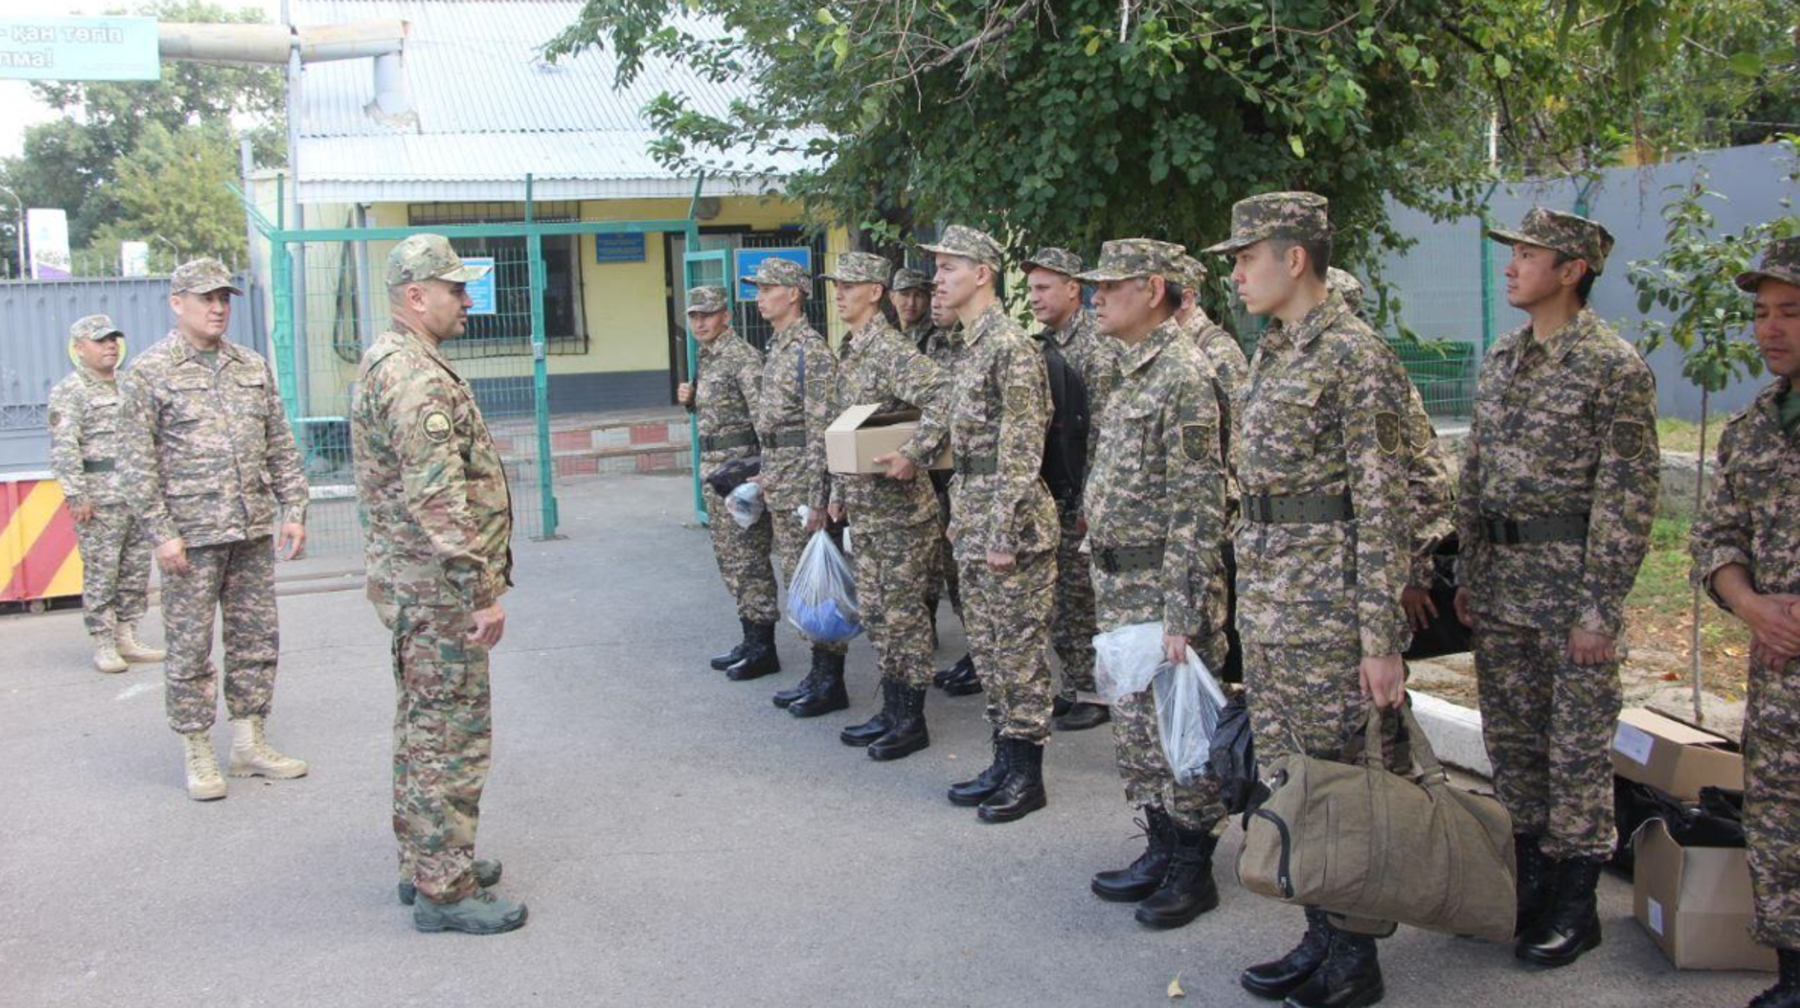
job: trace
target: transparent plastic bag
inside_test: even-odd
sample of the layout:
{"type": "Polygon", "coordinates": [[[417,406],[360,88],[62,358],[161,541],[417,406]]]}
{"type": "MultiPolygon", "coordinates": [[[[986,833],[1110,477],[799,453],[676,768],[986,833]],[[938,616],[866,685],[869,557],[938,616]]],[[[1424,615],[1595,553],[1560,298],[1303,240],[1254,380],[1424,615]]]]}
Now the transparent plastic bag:
{"type": "Polygon", "coordinates": [[[824,530],[812,534],[798,561],[788,589],[788,620],[811,640],[819,642],[837,642],[848,641],[863,632],[852,571],[836,545],[824,530]]]}
{"type": "Polygon", "coordinates": [[[765,512],[765,507],[759,485],[754,482],[745,482],[732,491],[726,498],[726,506],[733,520],[742,528],[748,529],[758,521],[765,512]]]}
{"type": "Polygon", "coordinates": [[[1211,745],[1227,701],[1222,690],[1193,649],[1189,648],[1185,662],[1175,665],[1163,663],[1154,677],[1153,688],[1159,731],[1165,754],[1177,783],[1190,786],[1205,774],[1211,757],[1211,745]]]}
{"type": "Polygon", "coordinates": [[[1160,622],[1127,625],[1096,635],[1093,639],[1096,655],[1096,691],[1115,705],[1125,697],[1146,690],[1163,663],[1163,628],[1160,622]]]}

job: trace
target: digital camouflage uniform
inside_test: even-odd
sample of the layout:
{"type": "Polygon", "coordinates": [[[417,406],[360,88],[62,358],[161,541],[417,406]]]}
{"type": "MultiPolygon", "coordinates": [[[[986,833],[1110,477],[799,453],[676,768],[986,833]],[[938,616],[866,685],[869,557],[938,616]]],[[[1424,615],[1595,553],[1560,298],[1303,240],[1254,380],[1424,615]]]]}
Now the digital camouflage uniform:
{"type": "MultiPolygon", "coordinates": [[[[954,612],[961,621],[963,611],[959,578],[952,545],[947,536],[951,513],[950,488],[954,472],[933,470],[930,476],[939,504],[939,534],[927,596],[928,611],[935,612],[941,592],[949,598],[954,612]]],[[[920,349],[953,382],[962,355],[961,330],[959,324],[946,329],[931,325],[919,342],[920,349]]]]}
{"type": "MultiPolygon", "coordinates": [[[[925,472],[944,443],[950,378],[878,313],[868,323],[847,334],[831,401],[833,417],[856,405],[879,404],[883,414],[913,407],[921,413],[917,431],[898,451],[921,470],[912,480],[898,481],[879,474],[831,474],[831,501],[843,505],[850,530],[858,607],[875,651],[880,679],[923,691],[931,683],[932,626],[924,603],[939,535],[938,501],[925,472]]],[[[826,278],[845,283],[887,283],[890,264],[878,255],[851,252],[839,255],[836,269],[826,278]]]]}
{"type": "MultiPolygon", "coordinates": [[[[1209,364],[1172,317],[1134,346],[1120,345],[1119,379],[1095,428],[1097,446],[1083,496],[1101,632],[1132,624],[1161,622],[1165,633],[1189,636],[1209,670],[1220,668],[1226,654],[1224,595],[1212,588],[1222,576],[1220,549],[1226,526],[1225,470],[1221,450],[1222,417],[1209,364]]],[[[1210,833],[1226,814],[1216,783],[1210,775],[1190,785],[1178,785],[1169,767],[1156,718],[1153,688],[1115,702],[1112,709],[1116,754],[1128,801],[1138,807],[1163,807],[1181,828],[1210,833]]],[[[1140,240],[1106,242],[1098,268],[1080,276],[1084,282],[1130,279],[1166,267],[1178,246],[1140,240]]]]}
{"type": "MultiPolygon", "coordinates": [[[[1540,340],[1528,324],[1499,339],[1483,363],[1461,477],[1458,506],[1459,584],[1470,592],[1469,608],[1477,620],[1472,635],[1486,748],[1493,764],[1496,793],[1512,815],[1516,832],[1538,838],[1543,855],[1559,861],[1604,857],[1616,847],[1610,747],[1622,701],[1618,662],[1582,667],[1568,657],[1570,629],[1576,626],[1617,639],[1623,631],[1623,603],[1646,551],[1660,484],[1653,376],[1634,349],[1585,307],[1565,327],[1540,340]]],[[[1589,262],[1597,274],[1613,241],[1599,226],[1567,215],[1533,209],[1519,232],[1491,231],[1496,238],[1567,250],[1589,262]]]]}
{"type": "MultiPolygon", "coordinates": [[[[182,538],[190,572],[161,576],[161,603],[167,648],[165,667],[166,705],[170,726],[183,735],[205,731],[215,722],[216,678],[210,659],[216,612],[222,612],[226,706],[232,719],[267,716],[271,703],[279,651],[272,530],[278,516],[282,523],[304,523],[309,489],[271,370],[259,354],[223,339],[212,361],[173,331],[122,372],[121,488],[155,545],[182,538]]],[[[232,288],[228,271],[215,260],[201,259],[176,269],[171,291],[201,293],[232,288]]]]}
{"type": "MultiPolygon", "coordinates": [[[[700,343],[689,406],[698,419],[701,473],[709,473],[727,463],[759,454],[754,425],[754,405],[759,401],[764,361],[762,353],[729,327],[710,343],[700,343]]],[[[773,523],[768,509],[747,529],[726,514],[722,499],[711,500],[708,527],[715,559],[725,585],[734,598],[739,618],[756,624],[773,625],[779,618],[776,583],[772,565],[773,523]]],[[[718,287],[698,287],[689,292],[689,313],[727,310],[725,291],[718,287]]]]}
{"type": "MultiPolygon", "coordinates": [[[[399,875],[433,903],[451,903],[477,893],[474,853],[480,802],[492,755],[488,648],[468,641],[476,611],[491,607],[510,586],[512,516],[504,466],[467,382],[455,372],[432,337],[396,326],[378,336],[361,361],[351,419],[357,490],[366,518],[367,594],[390,632],[396,691],[393,758],[393,825],[399,847],[399,875]]],[[[441,235],[414,235],[396,246],[387,266],[387,286],[429,279],[464,282],[485,275],[487,267],[464,267],[441,235]]]]}
{"type": "MultiPolygon", "coordinates": [[[[116,382],[79,365],[51,391],[48,404],[52,468],[69,508],[92,504],[93,516],[75,527],[83,571],[83,617],[86,630],[97,641],[112,645],[119,629],[135,625],[144,616],[152,547],[146,528],[123,497],[119,468],[122,399],[116,382]]],[[[122,337],[106,315],[92,315],[77,321],[71,330],[71,341],[122,337]]]]}
{"type": "MultiPolygon", "coordinates": [[[[1707,505],[1691,531],[1695,573],[1721,607],[1726,604],[1713,589],[1713,576],[1727,564],[1743,566],[1757,594],[1800,595],[1800,523],[1794,510],[1800,497],[1800,426],[1782,427],[1778,406],[1795,391],[1789,379],[1777,378],[1751,404],[1728,421],[1718,446],[1718,468],[1707,505]]],[[[1790,659],[1778,667],[1752,656],[1748,676],[1748,704],[1743,732],[1745,763],[1745,827],[1755,904],[1754,938],[1760,943],[1787,950],[1800,949],[1800,659],[1790,659]]],[[[1768,278],[1800,287],[1800,238],[1772,242],[1759,269],[1738,276],[1738,286],[1751,291],[1768,278]]]]}
{"type": "MultiPolygon", "coordinates": [[[[762,461],[758,482],[772,522],[776,560],[784,578],[791,578],[809,536],[795,511],[803,505],[817,512],[828,504],[824,430],[836,416],[829,411],[837,361],[824,337],[811,328],[803,316],[772,336],[767,346],[759,399],[755,407],[755,426],[761,447],[762,461]]],[[[759,262],[754,275],[740,278],[752,284],[799,287],[804,294],[811,290],[812,279],[796,262],[770,257],[759,262]]],[[[848,648],[844,642],[809,642],[816,651],[842,655],[848,648]]]]}

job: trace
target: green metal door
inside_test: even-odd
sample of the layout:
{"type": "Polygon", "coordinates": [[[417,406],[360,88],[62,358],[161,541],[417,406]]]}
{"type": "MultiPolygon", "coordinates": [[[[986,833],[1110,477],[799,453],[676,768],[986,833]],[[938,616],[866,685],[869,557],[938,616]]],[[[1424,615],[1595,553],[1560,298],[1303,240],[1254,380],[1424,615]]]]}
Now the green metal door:
{"type": "MultiPolygon", "coordinates": [[[[683,254],[683,288],[680,299],[684,324],[687,317],[687,292],[699,286],[722,286],[726,292],[728,309],[735,302],[736,286],[729,274],[729,254],[728,250],[692,251],[693,243],[690,239],[689,250],[683,254]]],[[[709,522],[709,513],[701,482],[702,476],[697,424],[697,416],[690,414],[690,431],[694,503],[697,521],[703,525],[709,522]]],[[[686,357],[684,374],[690,379],[696,373],[698,346],[690,330],[685,341],[686,357]]]]}

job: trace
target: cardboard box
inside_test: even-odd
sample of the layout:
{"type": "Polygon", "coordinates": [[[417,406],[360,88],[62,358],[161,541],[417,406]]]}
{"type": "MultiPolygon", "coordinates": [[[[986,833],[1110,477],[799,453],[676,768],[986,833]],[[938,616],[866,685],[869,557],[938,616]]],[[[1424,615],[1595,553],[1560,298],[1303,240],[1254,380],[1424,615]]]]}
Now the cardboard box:
{"type": "Polygon", "coordinates": [[[1637,708],[1622,711],[1610,751],[1615,771],[1621,777],[1657,788],[1682,801],[1697,801],[1701,787],[1712,786],[1733,790],[1743,790],[1743,759],[1738,747],[1730,739],[1653,710],[1637,708]]]}
{"type": "MultiPolygon", "coordinates": [[[[875,457],[894,453],[917,432],[919,414],[917,410],[880,413],[880,404],[869,404],[849,407],[827,428],[825,436],[828,471],[839,474],[869,474],[885,472],[887,466],[874,464],[875,457]]],[[[947,437],[945,447],[928,468],[944,470],[952,468],[947,437]]]]}
{"type": "Polygon", "coordinates": [[[1778,966],[1774,949],[1754,944],[1748,934],[1754,910],[1745,850],[1741,848],[1684,848],[1672,837],[1662,820],[1647,821],[1635,837],[1634,910],[1637,919],[1677,969],[1774,971],[1778,966]]]}

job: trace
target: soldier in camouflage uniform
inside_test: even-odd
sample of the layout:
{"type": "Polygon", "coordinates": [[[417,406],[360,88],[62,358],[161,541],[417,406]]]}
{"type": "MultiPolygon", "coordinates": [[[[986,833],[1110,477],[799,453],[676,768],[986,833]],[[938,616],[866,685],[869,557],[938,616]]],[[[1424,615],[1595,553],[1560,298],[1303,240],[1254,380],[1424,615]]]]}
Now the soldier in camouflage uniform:
{"type": "MultiPolygon", "coordinates": [[[[934,574],[928,604],[935,610],[940,583],[960,623],[963,618],[963,607],[953,545],[947,537],[951,512],[950,487],[954,477],[953,471],[933,470],[929,474],[937,494],[940,510],[940,533],[936,563],[939,574],[934,574]]],[[[962,328],[955,312],[945,306],[934,284],[930,305],[931,329],[922,342],[921,349],[946,375],[955,375],[962,356],[962,328]]],[[[966,651],[964,655],[949,667],[933,674],[933,684],[951,696],[973,695],[983,690],[970,653],[966,651]]]]}
{"type": "MultiPolygon", "coordinates": [[[[1251,369],[1232,443],[1241,498],[1235,542],[1239,626],[1244,648],[1244,674],[1260,759],[1294,751],[1338,759],[1367,723],[1369,706],[1397,709],[1404,701],[1403,661],[1410,634],[1398,600],[1408,574],[1404,417],[1407,380],[1394,352],[1325,285],[1333,238],[1325,198],[1305,192],[1275,192],[1242,200],[1232,208],[1232,237],[1206,250],[1234,256],[1233,282],[1250,313],[1272,316],[1251,369]]],[[[1339,918],[1309,907],[1307,936],[1285,957],[1248,968],[1239,979],[1249,991],[1300,1006],[1373,1004],[1384,991],[1373,936],[1391,932],[1391,923],[1339,918]]]]}
{"type": "Polygon", "coordinates": [[[71,352],[79,361],[77,368],[51,391],[48,404],[52,467],[75,526],[83,570],[83,621],[95,647],[93,663],[100,672],[124,672],[130,663],[162,661],[166,654],[137,640],[134,628],[145,612],[151,548],[146,528],[121,495],[118,470],[121,401],[114,374],[123,354],[124,336],[106,315],[90,315],[75,322],[70,331],[71,352]]]}
{"type": "Polygon", "coordinates": [[[464,285],[485,275],[490,266],[465,266],[442,235],[417,234],[402,240],[390,254],[386,271],[392,322],[361,359],[351,420],[357,490],[366,515],[367,594],[391,636],[397,702],[394,722],[393,825],[399,845],[400,900],[411,905],[417,930],[496,934],[524,925],[528,909],[488,891],[501,874],[500,862],[474,860],[480,801],[492,754],[488,654],[504,635],[505,613],[500,598],[511,584],[511,506],[504,467],[470,388],[443,356],[440,344],[463,333],[470,301],[464,285]]]}
{"type": "Polygon", "coordinates": [[[1603,268],[1613,237],[1595,221],[1539,208],[1528,212],[1520,229],[1489,232],[1514,250],[1506,271],[1508,303],[1529,313],[1531,322],[1498,340],[1483,364],[1461,478],[1457,520],[1460,546],[1457,615],[1471,627],[1486,748],[1494,766],[1495,790],[1513,817],[1519,854],[1520,957],[1545,966],[1565,966],[1601,942],[1595,895],[1601,866],[1616,844],[1610,746],[1621,704],[1618,640],[1623,630],[1623,603],[1645,554],[1660,483],[1653,376],[1636,351],[1586,307],[1587,292],[1603,268]]]}
{"type": "MultiPolygon", "coordinates": [[[[794,261],[770,257],[759,262],[754,275],[739,278],[756,286],[758,311],[776,329],[767,346],[760,395],[753,412],[762,458],[759,485],[772,522],[776,560],[784,578],[791,579],[810,534],[825,528],[828,487],[825,459],[824,430],[835,417],[829,410],[838,359],[825,340],[807,322],[803,307],[813,279],[794,261]],[[796,514],[801,506],[809,509],[804,522],[796,514]]],[[[846,645],[841,642],[811,642],[812,660],[808,674],[798,686],[774,694],[773,702],[798,718],[814,717],[849,707],[842,686],[846,645]]],[[[763,672],[747,666],[738,675],[748,679],[763,672]]],[[[772,629],[762,643],[773,650],[772,629]]]]}
{"type": "Polygon", "coordinates": [[[1743,735],[1745,762],[1745,828],[1755,907],[1754,938],[1778,950],[1779,982],[1750,1003],[1753,1008],[1800,1008],[1800,524],[1794,513],[1800,491],[1800,259],[1800,237],[1771,242],[1758,268],[1739,274],[1737,286],[1754,294],[1754,334],[1773,382],[1728,421],[1718,447],[1718,469],[1707,506],[1692,528],[1693,572],[1718,604],[1741,617],[1754,633],[1748,673],[1749,696],[1743,735]]]}
{"type": "MultiPolygon", "coordinates": [[[[1086,525],[1080,486],[1062,486],[1047,480],[1058,508],[1059,526],[1056,597],[1050,628],[1051,645],[1062,665],[1062,687],[1053,701],[1053,727],[1059,731],[1077,731],[1095,728],[1111,719],[1106,705],[1078,699],[1079,691],[1094,691],[1094,587],[1084,546],[1086,525]]],[[[1042,248],[1023,263],[1031,312],[1044,329],[1034,335],[1046,349],[1060,354],[1067,369],[1081,378],[1087,395],[1090,426],[1084,469],[1090,464],[1098,418],[1102,415],[1111,388],[1118,380],[1119,342],[1098,333],[1092,312],[1081,305],[1081,285],[1075,278],[1084,268],[1080,257],[1063,248],[1042,248]]]]}
{"type": "Polygon", "coordinates": [[[1042,773],[1044,748],[1049,738],[1053,690],[1045,650],[1054,592],[1058,524],[1054,502],[1039,473],[1051,409],[1043,352],[1004,311],[996,286],[1002,265],[1001,247],[991,236],[966,226],[951,225],[936,244],[921,246],[937,257],[937,280],[946,306],[956,311],[964,326],[964,355],[954,379],[951,440],[955,471],[950,532],[959,569],[970,648],[987,695],[987,714],[993,729],[995,761],[976,778],[953,786],[948,794],[953,804],[979,807],[978,816],[986,822],[1011,822],[1047,805],[1042,773]]]}
{"type": "Polygon", "coordinates": [[[937,497],[924,473],[944,444],[950,377],[891,326],[878,308],[893,269],[886,259],[870,253],[850,252],[839,255],[835,270],[824,277],[833,282],[839,315],[849,327],[830,405],[834,416],[856,405],[880,404],[882,414],[912,408],[921,413],[917,431],[897,452],[874,460],[888,468],[882,474],[832,474],[830,517],[849,521],[859,610],[877,657],[883,700],[882,709],[865,723],[847,728],[839,736],[846,745],[867,747],[871,759],[893,761],[930,745],[923,707],[931,676],[932,630],[925,606],[929,575],[940,538],[937,497]]]}
{"type": "MultiPolygon", "coordinates": [[[[759,455],[759,447],[753,424],[754,408],[759,399],[764,356],[731,328],[727,295],[723,287],[703,286],[688,291],[687,317],[699,347],[695,375],[677,388],[677,401],[697,416],[701,472],[709,474],[721,466],[759,455]]],[[[743,635],[740,642],[727,652],[712,657],[710,665],[736,679],[780,670],[772,639],[779,612],[772,561],[773,539],[772,523],[767,510],[747,529],[726,514],[723,500],[713,504],[708,525],[715,559],[725,584],[734,598],[743,635]]]]}
{"type": "Polygon", "coordinates": [[[892,274],[889,298],[898,320],[897,329],[922,353],[926,353],[928,341],[933,328],[929,305],[933,285],[929,277],[921,271],[913,268],[899,268],[892,274]]]}
{"type": "MultiPolygon", "coordinates": [[[[1097,444],[1083,497],[1101,631],[1145,623],[1161,623],[1166,660],[1185,661],[1191,639],[1208,670],[1219,668],[1226,654],[1224,595],[1212,589],[1221,578],[1220,549],[1226,526],[1226,482],[1222,442],[1223,416],[1209,364],[1173,314],[1182,297],[1181,245],[1134,239],[1105,242],[1099,264],[1079,279],[1098,288],[1094,300],[1100,329],[1123,349],[1117,363],[1120,378],[1095,429],[1097,444]]],[[[1090,888],[1104,900],[1139,903],[1135,918],[1152,927],[1179,927],[1218,905],[1211,869],[1216,828],[1226,815],[1216,782],[1209,776],[1189,785],[1178,784],[1166,760],[1151,688],[1121,699],[1113,712],[1118,763],[1129,803],[1143,810],[1148,849],[1127,868],[1096,874],[1090,888]]]]}
{"type": "Polygon", "coordinates": [[[168,653],[165,665],[166,708],[170,725],[183,738],[188,794],[197,801],[221,798],[227,793],[207,734],[215,720],[217,678],[210,659],[216,613],[223,612],[225,699],[232,723],[230,775],[293,778],[307,773],[307,763],[278,753],[264,738],[264,720],[271,706],[279,648],[274,581],[275,552],[292,559],[304,545],[308,487],[270,367],[259,355],[224,338],[236,289],[224,264],[204,257],[179,266],[172,275],[170,301],[177,325],[167,337],[137,358],[121,379],[120,489],[148,530],[162,574],[161,602],[168,653]],[[270,543],[279,505],[279,530],[270,543]]]}

